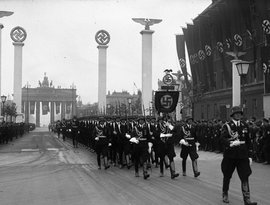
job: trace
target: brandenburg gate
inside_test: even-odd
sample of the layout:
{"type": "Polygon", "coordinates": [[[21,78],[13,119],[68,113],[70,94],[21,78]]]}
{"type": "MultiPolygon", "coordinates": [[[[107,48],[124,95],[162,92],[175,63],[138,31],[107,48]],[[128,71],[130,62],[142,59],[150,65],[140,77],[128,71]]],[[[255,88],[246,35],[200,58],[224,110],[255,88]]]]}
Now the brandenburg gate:
{"type": "Polygon", "coordinates": [[[63,118],[67,119],[71,119],[76,113],[76,89],[74,85],[69,88],[54,87],[52,81],[50,83],[45,73],[43,81],[39,81],[39,87],[31,88],[28,84],[22,88],[22,112],[25,118],[25,122],[34,123],[38,127],[47,126],[48,124],[58,120],[62,120],[63,118]]]}

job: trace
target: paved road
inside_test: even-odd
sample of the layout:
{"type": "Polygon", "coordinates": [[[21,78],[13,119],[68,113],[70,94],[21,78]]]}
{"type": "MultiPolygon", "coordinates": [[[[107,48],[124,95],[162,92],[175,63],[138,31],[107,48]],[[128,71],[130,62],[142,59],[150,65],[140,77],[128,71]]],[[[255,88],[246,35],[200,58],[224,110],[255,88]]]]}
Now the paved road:
{"type": "MultiPolygon", "coordinates": [[[[192,174],[190,160],[187,165],[187,177],[181,176],[174,180],[170,179],[169,171],[167,170],[163,178],[159,178],[159,171],[156,167],[152,169],[151,177],[146,181],[142,177],[134,178],[134,170],[121,169],[114,167],[107,170],[98,170],[96,164],[96,155],[81,146],[77,149],[72,148],[70,142],[63,142],[54,135],[42,129],[38,129],[21,138],[17,139],[9,144],[0,146],[0,205],[7,205],[83,205],[87,204],[102,205],[125,205],[129,204],[138,205],[158,204],[203,205],[216,205],[223,204],[221,200],[221,187],[222,177],[220,169],[221,155],[208,152],[200,152],[199,168],[202,173],[199,178],[194,178],[192,174]]],[[[252,199],[262,205],[270,204],[270,166],[254,163],[252,167],[254,172],[250,179],[252,199]]],[[[229,192],[230,204],[243,204],[240,188],[240,182],[236,172],[232,179],[229,192]]],[[[179,148],[177,150],[176,169],[180,171],[179,148]]]]}

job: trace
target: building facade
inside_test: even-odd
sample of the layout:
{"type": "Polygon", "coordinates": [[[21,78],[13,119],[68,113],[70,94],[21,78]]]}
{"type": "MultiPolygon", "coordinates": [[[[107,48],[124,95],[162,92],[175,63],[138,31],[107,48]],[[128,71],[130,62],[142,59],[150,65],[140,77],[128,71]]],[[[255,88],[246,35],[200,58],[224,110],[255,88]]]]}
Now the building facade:
{"type": "Polygon", "coordinates": [[[67,119],[71,119],[76,113],[76,96],[77,98],[75,86],[73,86],[69,89],[63,88],[59,88],[61,87],[56,88],[53,86],[52,81],[49,83],[48,77],[45,75],[42,82],[39,81],[39,87],[32,88],[27,85],[22,88],[22,113],[24,114],[25,122],[35,123],[37,127],[41,127],[46,126],[50,123],[64,118],[67,119]]]}
{"type": "MultiPolygon", "coordinates": [[[[181,62],[181,58],[189,59],[192,78],[192,98],[194,119],[198,120],[207,119],[220,119],[225,120],[229,118],[229,111],[232,106],[232,60],[237,59],[251,62],[247,76],[242,78],[241,91],[241,105],[244,109],[245,117],[249,118],[253,116],[257,118],[270,117],[270,108],[266,102],[270,95],[269,80],[269,62],[264,69],[265,56],[269,56],[269,42],[270,27],[269,23],[270,17],[269,13],[270,5],[270,1],[254,0],[214,0],[212,4],[194,19],[192,24],[187,24],[183,31],[184,38],[187,48],[188,56],[178,56],[181,68],[185,74],[181,62]]],[[[180,49],[177,43],[178,49],[178,53],[180,49]]]]}

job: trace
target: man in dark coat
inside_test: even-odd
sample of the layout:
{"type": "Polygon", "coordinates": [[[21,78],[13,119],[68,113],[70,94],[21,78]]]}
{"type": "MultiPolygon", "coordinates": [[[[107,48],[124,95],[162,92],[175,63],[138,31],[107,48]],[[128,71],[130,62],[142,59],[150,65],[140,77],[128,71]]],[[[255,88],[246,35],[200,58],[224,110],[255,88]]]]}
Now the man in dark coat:
{"type": "Polygon", "coordinates": [[[194,125],[192,124],[193,120],[194,119],[190,116],[187,116],[186,120],[186,124],[182,126],[182,129],[180,133],[180,137],[181,151],[180,155],[182,159],[182,166],[183,176],[186,176],[186,162],[188,155],[190,156],[192,163],[193,172],[195,177],[197,177],[201,174],[200,173],[198,170],[197,160],[199,157],[198,153],[197,155],[198,146],[199,146],[196,134],[196,130],[194,125]]]}
{"type": "Polygon", "coordinates": [[[229,122],[224,124],[222,128],[221,138],[224,144],[224,152],[223,159],[221,165],[223,176],[223,191],[222,195],[224,203],[229,203],[228,197],[228,193],[230,180],[235,169],[236,168],[240,179],[244,202],[245,205],[257,205],[257,202],[250,202],[249,177],[252,172],[250,166],[252,159],[251,145],[248,126],[245,122],[241,120],[243,113],[242,109],[238,106],[234,106],[231,111],[231,115],[232,120],[229,122]]]}

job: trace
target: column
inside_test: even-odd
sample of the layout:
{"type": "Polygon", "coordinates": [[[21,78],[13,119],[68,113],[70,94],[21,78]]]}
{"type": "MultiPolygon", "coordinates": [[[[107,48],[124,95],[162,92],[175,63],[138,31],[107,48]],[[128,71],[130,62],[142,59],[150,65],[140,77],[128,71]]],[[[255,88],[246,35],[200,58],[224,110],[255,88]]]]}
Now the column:
{"type": "Polygon", "coordinates": [[[232,106],[241,106],[241,80],[237,70],[236,64],[241,61],[237,59],[235,59],[231,61],[232,65],[232,106]]]}
{"type": "Polygon", "coordinates": [[[40,101],[37,101],[36,104],[36,126],[39,127],[40,127],[40,101]]]}
{"type": "Polygon", "coordinates": [[[13,90],[14,96],[13,100],[16,104],[17,108],[17,113],[21,113],[21,109],[22,91],[22,48],[24,45],[24,43],[19,42],[15,42],[13,43],[14,47],[14,75],[13,90]]]}
{"type": "Polygon", "coordinates": [[[65,119],[65,102],[61,102],[61,121],[64,117],[65,119]]]}
{"type": "Polygon", "coordinates": [[[54,121],[54,113],[55,115],[54,106],[54,101],[49,102],[51,103],[50,118],[51,116],[50,121],[50,123],[53,123],[54,121]]]}
{"type": "Polygon", "coordinates": [[[106,70],[107,50],[108,46],[106,45],[101,45],[97,46],[99,52],[98,63],[98,84],[98,104],[99,112],[104,114],[107,113],[105,109],[105,113],[104,112],[104,106],[106,108],[106,70]]]}
{"type": "Polygon", "coordinates": [[[145,111],[145,115],[149,115],[149,105],[152,100],[152,34],[155,32],[151,30],[143,30],[140,32],[142,36],[142,104],[144,109],[146,109],[145,111]]]}

